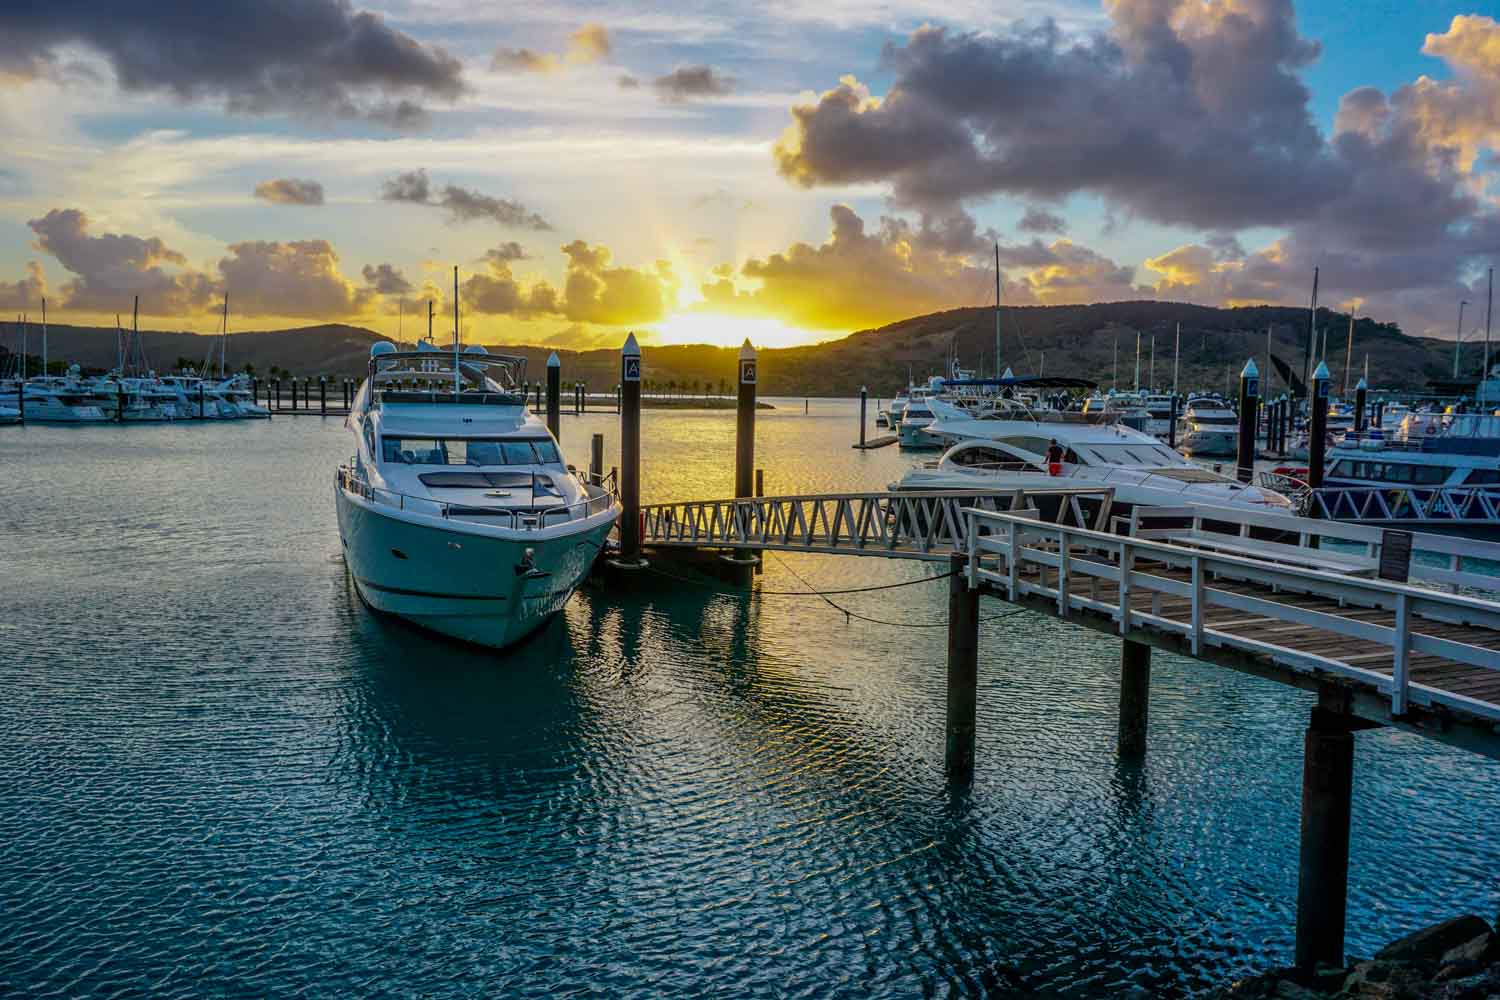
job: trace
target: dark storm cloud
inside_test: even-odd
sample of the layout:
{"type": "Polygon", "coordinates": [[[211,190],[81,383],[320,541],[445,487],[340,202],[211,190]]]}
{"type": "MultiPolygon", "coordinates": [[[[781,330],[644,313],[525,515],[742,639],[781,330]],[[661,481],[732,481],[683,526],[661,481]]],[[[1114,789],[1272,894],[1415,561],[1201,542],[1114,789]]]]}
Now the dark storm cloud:
{"type": "Polygon", "coordinates": [[[552,230],[552,225],[547,220],[518,201],[490,196],[451,184],[445,185],[435,193],[425,169],[400,173],[382,183],[381,199],[389,202],[408,203],[441,208],[447,212],[450,221],[456,223],[487,219],[504,226],[541,231],[552,230]]]}
{"type": "Polygon", "coordinates": [[[422,123],[425,101],[454,102],[466,90],[460,62],[441,48],[422,43],[388,25],[380,15],[354,8],[347,0],[221,0],[210,5],[193,0],[166,0],[148,7],[106,0],[46,4],[29,0],[0,4],[0,74],[70,76],[64,53],[72,45],[94,51],[107,62],[122,90],[169,94],[183,101],[219,99],[232,111],[251,114],[292,112],[374,120],[398,128],[422,123]]]}
{"type": "Polygon", "coordinates": [[[53,256],[74,277],[63,286],[68,307],[105,312],[117,311],[129,306],[132,295],[140,295],[142,303],[155,312],[183,312],[204,306],[213,292],[212,282],[205,276],[188,268],[186,258],[156,237],[146,238],[125,234],[94,234],[86,213],[76,209],[55,209],[27,223],[36,236],[36,248],[53,256]]]}
{"type": "Polygon", "coordinates": [[[887,95],[877,100],[850,78],[813,104],[794,107],[792,127],[776,148],[783,175],[803,185],[888,181],[900,203],[927,207],[998,193],[1050,198],[1090,190],[1156,221],[1220,228],[1291,221],[1348,184],[1347,168],[1332,156],[1308,112],[1308,92],[1295,73],[1315,56],[1318,48],[1296,34],[1289,0],[1248,0],[1235,10],[1167,0],[1121,0],[1111,6],[1115,30],[1070,40],[1052,23],[999,35],[958,33],[926,26],[884,53],[885,66],[896,75],[887,95]]]}
{"type": "Polygon", "coordinates": [[[318,181],[292,178],[279,178],[258,183],[254,190],[254,195],[263,200],[278,204],[307,205],[322,205],[324,201],[324,188],[318,181]]]}
{"type": "Polygon", "coordinates": [[[507,241],[494,248],[487,250],[482,259],[486,261],[501,263],[507,263],[522,260],[530,259],[523,246],[515,241],[507,241]]]}
{"type": "Polygon", "coordinates": [[[656,78],[652,85],[661,99],[670,103],[679,103],[695,99],[728,96],[733,90],[735,79],[721,74],[712,67],[705,65],[678,67],[672,72],[656,78]]]}
{"type": "Polygon", "coordinates": [[[367,286],[376,293],[383,295],[403,295],[411,292],[414,286],[397,267],[388,263],[382,263],[374,266],[365,264],[361,272],[367,286]]]}
{"type": "Polygon", "coordinates": [[[1065,219],[1057,214],[1035,206],[1029,206],[1017,226],[1023,231],[1035,233],[1048,233],[1059,234],[1065,232],[1067,228],[1065,219]]]}

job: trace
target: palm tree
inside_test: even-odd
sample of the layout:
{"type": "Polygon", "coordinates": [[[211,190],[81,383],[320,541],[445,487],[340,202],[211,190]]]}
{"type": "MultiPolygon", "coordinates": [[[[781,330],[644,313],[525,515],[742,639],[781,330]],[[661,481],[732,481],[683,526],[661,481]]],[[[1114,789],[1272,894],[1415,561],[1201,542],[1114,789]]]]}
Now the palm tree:
{"type": "Polygon", "coordinates": [[[668,381],[668,387],[669,395],[675,396],[677,388],[677,382],[674,378],[668,381]]]}

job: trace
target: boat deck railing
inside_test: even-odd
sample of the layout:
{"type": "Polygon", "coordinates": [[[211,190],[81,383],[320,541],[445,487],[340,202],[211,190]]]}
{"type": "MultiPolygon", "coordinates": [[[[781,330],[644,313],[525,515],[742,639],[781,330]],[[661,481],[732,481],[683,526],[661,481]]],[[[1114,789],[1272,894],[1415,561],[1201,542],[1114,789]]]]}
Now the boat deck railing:
{"type": "Polygon", "coordinates": [[[336,482],[339,488],[373,503],[389,506],[399,510],[442,517],[446,519],[491,525],[517,531],[538,530],[577,520],[582,520],[610,509],[616,502],[613,492],[603,484],[586,484],[585,488],[590,494],[586,499],[569,504],[504,507],[477,506],[410,495],[372,485],[357,476],[349,465],[341,465],[336,475],[336,482]]]}
{"type": "Polygon", "coordinates": [[[1427,487],[1411,486],[1367,487],[1328,486],[1309,491],[1308,510],[1323,518],[1415,527],[1461,524],[1480,525],[1500,525],[1500,486],[1427,487]]]}

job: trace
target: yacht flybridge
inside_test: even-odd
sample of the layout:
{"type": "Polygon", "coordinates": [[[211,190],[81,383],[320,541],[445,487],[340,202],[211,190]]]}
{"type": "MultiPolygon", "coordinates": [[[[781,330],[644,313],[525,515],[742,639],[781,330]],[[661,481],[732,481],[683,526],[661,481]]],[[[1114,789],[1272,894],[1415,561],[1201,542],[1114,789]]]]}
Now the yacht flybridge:
{"type": "Polygon", "coordinates": [[[1244,484],[1192,463],[1150,435],[1118,423],[1091,422],[1085,414],[1033,410],[1018,401],[1008,401],[989,414],[977,418],[943,400],[928,401],[938,416],[928,432],[957,442],[936,461],[924,463],[908,471],[892,488],[898,490],[988,490],[1022,488],[1113,488],[1116,503],[1123,507],[1198,504],[1291,513],[1291,502],[1275,491],[1244,484]],[[1064,451],[1057,475],[1052,475],[1046,455],[1054,441],[1064,451]]]}
{"type": "Polygon", "coordinates": [[[487,354],[479,345],[449,352],[421,342],[416,351],[401,352],[387,342],[372,347],[368,376],[356,395],[346,424],[354,437],[355,453],[338,471],[335,489],[343,553],[359,594],[368,605],[444,634],[486,646],[503,647],[525,636],[562,608],[593,564],[621,510],[612,493],[572,472],[544,423],[528,411],[521,388],[525,358],[487,354]]]}

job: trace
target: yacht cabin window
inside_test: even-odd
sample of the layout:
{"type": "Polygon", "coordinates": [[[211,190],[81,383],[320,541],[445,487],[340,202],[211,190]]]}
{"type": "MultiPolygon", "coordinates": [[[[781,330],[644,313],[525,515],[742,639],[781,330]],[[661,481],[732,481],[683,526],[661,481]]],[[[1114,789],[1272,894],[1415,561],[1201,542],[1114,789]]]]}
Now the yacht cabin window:
{"type": "Polygon", "coordinates": [[[954,464],[969,468],[1002,469],[1008,471],[1040,471],[1034,464],[1007,450],[999,447],[981,446],[960,450],[953,458],[954,464]]]}
{"type": "Polygon", "coordinates": [[[439,439],[382,435],[382,461],[397,464],[459,466],[561,465],[561,457],[555,443],[550,438],[499,439],[449,438],[439,439]]]}
{"type": "Polygon", "coordinates": [[[1181,459],[1170,449],[1163,446],[1141,442],[1128,444],[1092,444],[1080,447],[1089,464],[1112,465],[1132,465],[1151,466],[1183,464],[1181,459]]]}

